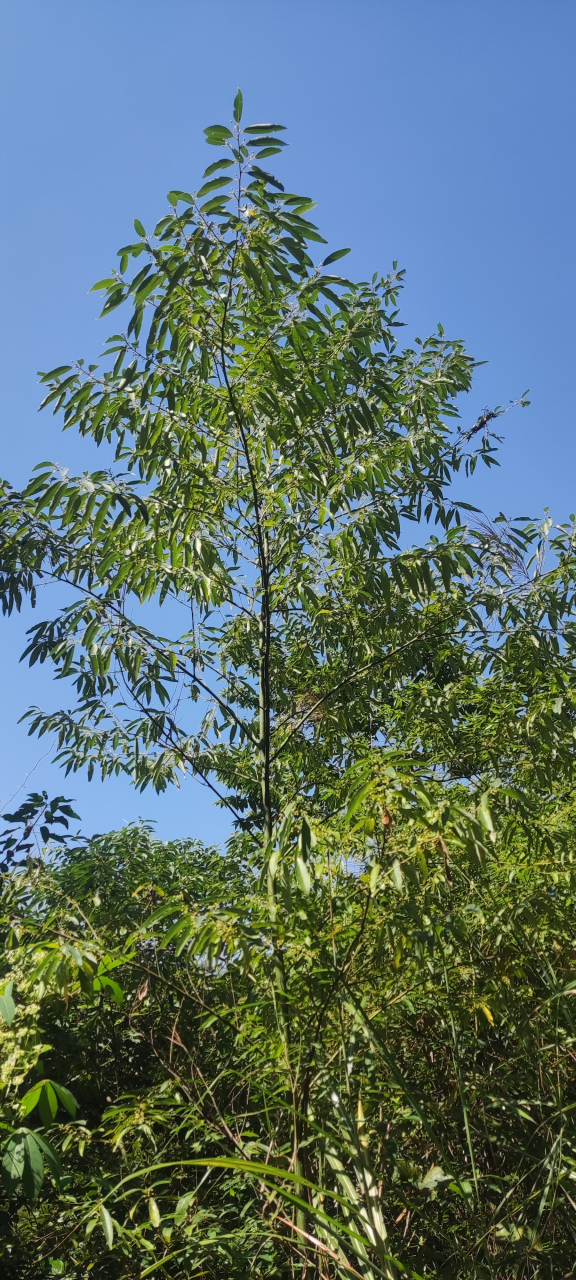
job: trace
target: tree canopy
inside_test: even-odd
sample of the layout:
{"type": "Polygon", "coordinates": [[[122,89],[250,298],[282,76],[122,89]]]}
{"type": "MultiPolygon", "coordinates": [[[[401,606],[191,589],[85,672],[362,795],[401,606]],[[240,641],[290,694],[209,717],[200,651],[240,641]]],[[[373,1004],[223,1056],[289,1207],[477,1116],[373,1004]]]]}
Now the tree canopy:
{"type": "Polygon", "coordinates": [[[455,480],[495,461],[497,408],[462,427],[459,396],[470,388],[475,361],[441,330],[410,348],[399,344],[401,271],[358,284],[330,270],[347,249],[313,262],[323,237],[308,217],[313,201],[290,193],[260,163],[283,148],[282,125],[243,125],[240,92],[230,126],[209,126],[206,141],[220,151],[197,193],[169,192],[169,213],[119,252],[118,269],[94,287],[104,294],[103,316],[121,307],[127,328],[107,341],[104,368],[81,361],[42,374],[48,406],[104,449],[108,467],[79,476],[42,462],[22,493],[3,481],[0,493],[0,594],[5,614],[42,599],[44,583],[58,584],[58,611],[31,628],[26,658],[51,664],[73,701],[56,712],[29,709],[30,732],[54,735],[65,772],[126,773],[141,791],[199,776],[230,811],[234,830],[225,854],[190,840],[163,845],[145,826],[53,847],[53,830],[74,815],[65,797],[30,796],[3,837],[1,1025],[5,1185],[9,1275],[195,1276],[496,1276],[565,1274],[574,1238],[573,982],[574,526],[485,518],[457,495],[455,480]],[[36,829],[49,852],[31,852],[36,829]]]}

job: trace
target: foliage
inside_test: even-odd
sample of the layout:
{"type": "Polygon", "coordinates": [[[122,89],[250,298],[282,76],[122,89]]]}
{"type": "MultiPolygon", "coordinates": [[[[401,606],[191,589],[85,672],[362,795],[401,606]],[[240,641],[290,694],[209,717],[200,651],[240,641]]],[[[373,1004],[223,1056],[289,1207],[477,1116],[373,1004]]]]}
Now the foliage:
{"type": "Polygon", "coordinates": [[[113,448],[114,467],[77,477],[44,462],[22,495],[5,485],[1,507],[3,608],[8,612],[46,581],[67,587],[71,596],[54,617],[33,626],[27,652],[30,662],[50,660],[58,677],[72,680],[77,706],[49,714],[30,710],[31,731],[56,733],[64,768],[128,773],[137,787],[163,788],[189,771],[223,787],[225,802],[250,828],[268,826],[292,795],[307,791],[332,762],[337,765],[380,733],[389,733],[390,691],[440,664],[465,664],[478,637],[477,594],[484,599],[484,580],[471,592],[480,546],[458,525],[460,507],[446,489],[456,471],[494,458],[487,423],[477,452],[467,450],[470,432],[451,432],[456,396],[470,385],[473,363],[460,342],[448,341],[440,331],[414,349],[398,350],[396,305],[402,272],[357,285],[326,270],[337,253],[315,268],[306,247],[324,241],[306,215],[313,202],[289,193],[256,162],[282,143],[277,125],[241,130],[207,129],[207,140],[225,153],[205,171],[209,180],[196,196],[169,192],[170,211],[148,236],[137,220],[138,241],[120,250],[120,270],[96,286],[105,293],[104,316],[127,302],[133,307],[125,335],[113,335],[106,348],[113,367],[63,366],[41,377],[49,389],[44,403],[63,413],[64,425],[113,448]],[[422,549],[400,550],[401,526],[424,515],[445,532],[422,549]]]}
{"type": "Polygon", "coordinates": [[[10,864],[29,853],[39,836],[42,843],[38,843],[38,850],[50,841],[64,843],[70,838],[68,818],[78,818],[65,797],[58,796],[49,801],[47,792],[38,793],[30,793],[14,813],[3,813],[3,819],[13,825],[0,834],[0,854],[4,855],[0,862],[1,870],[7,870],[10,864]],[[63,834],[54,828],[63,826],[68,834],[63,834]],[[22,832],[16,835],[19,824],[23,826],[22,832]]]}
{"type": "Polygon", "coordinates": [[[5,1074],[4,1115],[26,1139],[60,1148],[64,1174],[51,1163],[52,1186],[45,1180],[38,1209],[27,1207],[25,1183],[10,1201],[11,1231],[4,1246],[6,1275],[50,1275],[49,1259],[64,1258],[69,1276],[140,1276],[156,1265],[165,1276],[285,1275],[318,1257],[319,1274],[397,1275],[396,1260],[411,1273],[467,1276],[562,1275],[574,1245],[573,1185],[576,1180],[573,1071],[574,883],[573,843],[574,817],[569,805],[550,822],[557,856],[545,858],[522,837],[490,839],[488,810],[477,819],[453,809],[422,778],[416,788],[388,764],[359,806],[319,834],[307,862],[309,880],[298,875],[298,829],[281,839],[286,891],[278,910],[287,975],[284,1013],[290,1035],[279,1024],[268,903],[238,839],[225,856],[191,842],[162,845],[144,827],[106,836],[7,879],[4,887],[5,977],[11,974],[17,1015],[2,1034],[5,1061],[35,1037],[43,1051],[25,1085],[5,1074]],[[78,1119],[38,1116],[39,1127],[30,1130],[30,1094],[37,1095],[48,1066],[56,1081],[67,1082],[79,1106],[78,1119]],[[379,817],[361,866],[349,864],[359,810],[395,819],[383,826],[379,817]],[[294,1180],[295,1133],[303,1169],[294,1180]]]}
{"type": "MultiPolygon", "coordinates": [[[[206,141],[223,150],[198,194],[169,193],[170,213],[120,252],[119,270],[101,283],[105,315],[129,303],[127,330],[106,345],[111,367],[63,366],[44,375],[48,403],[113,457],[111,468],[77,477],[42,462],[23,494],[4,482],[0,498],[0,595],[7,614],[49,581],[68,594],[55,616],[32,626],[27,654],[70,682],[76,704],[53,713],[30,710],[31,732],[55,733],[65,771],[126,772],[141,790],[197,774],[233,813],[234,831],[225,854],[190,841],[162,845],[142,826],[32,857],[27,835],[5,833],[7,857],[28,856],[2,880],[3,966],[0,995],[7,1275],[134,1276],[395,1276],[498,1277],[566,1274],[574,1239],[573,1022],[574,963],[572,786],[576,719],[573,525],[485,519],[454,497],[453,478],[495,461],[494,409],[461,430],[455,398],[469,388],[474,364],[461,343],[439,334],[401,351],[396,338],[401,272],[358,285],[327,270],[344,250],[313,266],[308,247],[324,241],[306,216],[313,202],[290,194],[258,163],[284,146],[279,125],[242,127],[239,93],[232,127],[210,126],[206,141]],[[427,522],[436,529],[423,546],[408,546],[408,529],[427,522]]],[[[62,797],[32,796],[11,822],[58,822],[74,815],[62,797]]]]}

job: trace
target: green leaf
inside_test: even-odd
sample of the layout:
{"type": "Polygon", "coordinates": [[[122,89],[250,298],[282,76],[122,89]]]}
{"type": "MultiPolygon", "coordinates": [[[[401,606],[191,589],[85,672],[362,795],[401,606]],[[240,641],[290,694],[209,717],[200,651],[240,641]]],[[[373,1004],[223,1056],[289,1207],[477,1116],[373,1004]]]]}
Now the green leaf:
{"type": "Polygon", "coordinates": [[[0,1015],[5,1023],[10,1026],[14,1019],[16,1008],[12,995],[13,986],[13,982],[8,983],[0,997],[0,1015]]]}
{"type": "Polygon", "coordinates": [[[478,820],[486,831],[492,835],[494,834],[494,827],[488,804],[488,793],[485,793],[482,797],[476,812],[478,820]]]}
{"type": "Polygon", "coordinates": [[[21,1100],[21,1105],[22,1115],[25,1116],[29,1114],[34,1109],[38,1102],[43,1088],[43,1082],[41,1081],[33,1086],[23,1097],[21,1100]]]}
{"type": "Polygon", "coordinates": [[[136,231],[140,236],[145,237],[146,233],[143,225],[139,219],[135,219],[133,224],[136,231]]]}
{"type": "Polygon", "coordinates": [[[231,167],[235,164],[234,160],[224,157],[222,157],[209,165],[204,172],[203,177],[207,177],[219,169],[231,167]]]}
{"type": "Polygon", "coordinates": [[[239,87],[234,100],[233,112],[235,123],[240,123],[242,114],[243,104],[243,96],[239,87]]]}
{"type": "Polygon", "coordinates": [[[321,266],[322,268],[343,257],[350,253],[350,248],[345,248],[340,250],[336,251],[331,254],[322,262],[321,266]]]}
{"type": "Polygon", "coordinates": [[[297,883],[300,889],[305,896],[309,896],[311,888],[311,879],[307,864],[299,853],[296,857],[296,877],[297,883]]]}
{"type": "Polygon", "coordinates": [[[106,1207],[102,1204],[99,1209],[100,1219],[103,1232],[108,1248],[112,1249],[114,1242],[114,1227],[112,1219],[106,1207]]]}
{"type": "Polygon", "coordinates": [[[209,192],[225,185],[232,181],[231,177],[223,176],[212,180],[205,184],[197,193],[199,199],[200,198],[209,193],[209,192]]]}
{"type": "Polygon", "coordinates": [[[149,1218],[152,1226],[156,1228],[160,1226],[161,1219],[158,1205],[155,1199],[151,1198],[148,1203],[149,1218]]]}
{"type": "Polygon", "coordinates": [[[206,137],[206,141],[211,145],[224,146],[226,141],[234,136],[231,130],[224,126],[220,125],[215,125],[205,128],[204,132],[206,137]]]}
{"type": "Polygon", "coordinates": [[[8,1144],[2,1164],[2,1177],[9,1195],[13,1194],[21,1181],[25,1196],[31,1202],[35,1201],[43,1184],[44,1178],[44,1156],[55,1177],[61,1176],[61,1166],[58,1156],[49,1143],[40,1134],[24,1128],[15,1131],[8,1144]]]}
{"type": "MultiPolygon", "coordinates": [[[[43,374],[39,374],[41,382],[46,382],[60,378],[62,374],[70,372],[73,366],[59,366],[43,374]]],[[[45,462],[36,465],[33,469],[33,471],[45,466],[52,466],[51,462],[45,462]]]]}
{"type": "Polygon", "coordinates": [[[101,986],[109,988],[118,1006],[122,1007],[124,1003],[124,994],[120,986],[112,979],[106,976],[100,975],[99,980],[101,986]]]}
{"type": "Polygon", "coordinates": [[[2,1163],[2,1176],[4,1184],[9,1195],[13,1194],[22,1178],[24,1168],[25,1150],[21,1135],[14,1135],[9,1142],[2,1163]]]}
{"type": "Polygon", "coordinates": [[[401,864],[398,858],[394,858],[393,860],[391,872],[391,878],[394,885],[397,890],[401,891],[403,887],[403,873],[401,864]]]}
{"type": "Polygon", "coordinates": [[[185,1222],[189,1208],[196,1198],[196,1191],[191,1191],[184,1194],[177,1202],[174,1217],[174,1224],[177,1228],[185,1222]]]}
{"type": "Polygon", "coordinates": [[[419,1182],[419,1189],[434,1192],[443,1184],[452,1182],[452,1174],[445,1174],[441,1166],[433,1165],[423,1179],[419,1182]]]}
{"type": "Polygon", "coordinates": [[[284,131],[287,127],[281,125],[269,123],[264,123],[262,124],[258,124],[246,127],[243,132],[250,135],[284,131]]]}
{"type": "Polygon", "coordinates": [[[250,139],[252,146],[257,148],[271,146],[275,147],[278,151],[289,145],[282,140],[277,138],[263,136],[250,139]]]}
{"type": "Polygon", "coordinates": [[[280,149],[278,146],[269,146],[257,151],[255,154],[257,159],[261,159],[271,155],[277,154],[280,149]]]}
{"type": "Polygon", "coordinates": [[[206,213],[219,212],[224,212],[225,208],[225,204],[230,197],[230,193],[224,193],[221,195],[213,198],[201,206],[201,211],[206,213]]]}
{"type": "Polygon", "coordinates": [[[34,1132],[34,1140],[47,1163],[54,1177],[58,1180],[62,1175],[62,1168],[59,1156],[48,1140],[38,1132],[34,1132]]]}
{"type": "Polygon", "coordinates": [[[47,1128],[52,1124],[57,1112],[58,1106],[57,1098],[53,1087],[50,1081],[44,1080],[43,1085],[38,1104],[42,1124],[47,1128]]]}
{"type": "Polygon", "coordinates": [[[180,200],[190,204],[194,204],[194,196],[188,193],[178,190],[170,190],[167,195],[167,200],[171,205],[176,206],[180,200]]]}
{"type": "MultiPolygon", "coordinates": [[[[99,291],[112,288],[118,284],[117,278],[113,277],[101,279],[91,287],[90,291],[99,291]]],[[[60,373],[67,371],[66,367],[63,367],[51,376],[59,376],[60,373]]]]}
{"type": "Polygon", "coordinates": [[[371,779],[363,785],[360,789],[351,799],[348,805],[346,816],[347,820],[351,818],[367,797],[372,792],[374,785],[371,779]]]}
{"type": "Polygon", "coordinates": [[[78,1106],[78,1105],[73,1095],[68,1088],[58,1084],[55,1082],[51,1082],[56,1093],[60,1101],[72,1117],[75,1118],[78,1106]]]}
{"type": "Polygon", "coordinates": [[[43,1184],[44,1178],[44,1164],[35,1133],[27,1132],[23,1138],[24,1154],[24,1165],[22,1175],[22,1184],[24,1192],[29,1201],[35,1201],[43,1184]]]}

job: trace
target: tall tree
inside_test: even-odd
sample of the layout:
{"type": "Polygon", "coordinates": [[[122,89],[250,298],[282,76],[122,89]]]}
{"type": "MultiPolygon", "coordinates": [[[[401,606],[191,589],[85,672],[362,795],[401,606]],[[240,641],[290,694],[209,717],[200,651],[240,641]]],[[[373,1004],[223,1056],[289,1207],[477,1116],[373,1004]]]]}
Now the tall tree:
{"type": "Polygon", "coordinates": [[[56,616],[33,627],[27,654],[31,662],[47,660],[76,687],[76,705],[55,714],[31,713],[31,729],[55,732],[65,768],[129,773],[137,786],[161,789],[184,773],[194,772],[220,790],[234,813],[268,834],[283,805],[389,731],[390,691],[420,679],[453,651],[464,661],[463,627],[480,634],[470,579],[477,577],[478,545],[459,526],[459,508],[448,488],[455,472],[492,459],[493,446],[484,430],[477,452],[467,452],[470,433],[452,433],[458,393],[469,389],[473,365],[461,342],[445,340],[442,330],[415,349],[398,349],[396,304],[402,272],[357,285],[327,271],[346,249],[313,266],[309,248],[325,242],[306,216],[313,201],[289,193],[258,163],[284,147],[281,125],[240,125],[242,100],[236,97],[233,127],[211,126],[205,136],[223,155],[208,166],[199,193],[169,192],[170,211],[148,236],[137,219],[138,242],[121,248],[119,269],[94,287],[105,292],[104,317],[126,303],[133,307],[125,332],[108,340],[109,370],[81,362],[41,375],[49,390],[44,403],[63,413],[64,425],[113,448],[112,468],[76,477],[43,463],[22,495],[4,486],[2,498],[2,599],[9,612],[39,580],[65,583],[72,595],[56,616]],[[400,550],[401,527],[423,517],[434,521],[444,536],[417,550],[400,550]]]}

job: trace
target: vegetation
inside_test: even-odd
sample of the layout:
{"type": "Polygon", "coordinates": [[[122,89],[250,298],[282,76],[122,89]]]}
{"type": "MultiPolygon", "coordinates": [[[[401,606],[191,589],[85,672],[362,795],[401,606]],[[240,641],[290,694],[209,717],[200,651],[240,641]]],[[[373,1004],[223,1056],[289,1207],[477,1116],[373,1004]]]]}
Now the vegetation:
{"type": "Polygon", "coordinates": [[[495,461],[494,410],[463,431],[455,400],[470,387],[474,361],[441,331],[412,350],[397,346],[399,272],[358,285],[327,270],[346,250],[315,267],[309,254],[322,237],[306,216],[313,202],[287,192],[259,163],[282,148],[280,125],[242,126],[239,93],[232,128],[210,126],[206,141],[222,150],[197,195],[169,192],[170,214],[120,252],[119,270],[101,283],[105,315],[128,302],[127,332],[109,340],[109,367],[67,365],[44,375],[48,404],[104,448],[110,467],[79,477],[42,463],[23,494],[4,484],[0,496],[0,595],[7,614],[46,582],[56,583],[59,611],[31,629],[27,658],[50,662],[72,691],[73,705],[51,714],[30,709],[30,732],[55,734],[64,770],[127,774],[140,790],[200,776],[232,814],[234,833],[224,854],[191,841],[162,844],[146,826],[53,846],[51,832],[74,816],[65,797],[30,796],[3,839],[1,986],[4,1269],[8,1276],[132,1277],[253,1276],[568,1276],[576,1232],[572,995],[576,992],[572,783],[576,716],[573,526],[485,520],[453,496],[454,477],[495,461]],[[413,526],[435,529],[422,545],[408,546],[413,526]]]}

